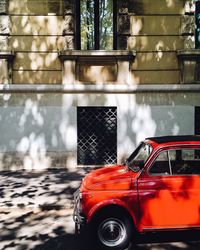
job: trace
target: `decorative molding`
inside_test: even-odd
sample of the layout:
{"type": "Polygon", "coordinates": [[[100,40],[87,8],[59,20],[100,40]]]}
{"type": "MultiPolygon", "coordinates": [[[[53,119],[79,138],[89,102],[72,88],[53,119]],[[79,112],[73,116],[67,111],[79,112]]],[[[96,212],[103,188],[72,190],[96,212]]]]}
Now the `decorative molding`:
{"type": "Polygon", "coordinates": [[[10,20],[8,15],[5,14],[7,14],[8,0],[1,0],[0,3],[0,51],[9,49],[8,48],[8,36],[10,32],[10,20]]]}
{"type": "Polygon", "coordinates": [[[64,37],[65,42],[65,46],[64,48],[65,50],[70,49],[74,49],[75,47],[75,1],[71,0],[64,0],[64,9],[65,7],[64,13],[63,20],[64,18],[63,27],[63,33],[62,33],[64,37]]]}
{"type": "Polygon", "coordinates": [[[7,83],[11,84],[12,82],[12,68],[14,57],[15,57],[15,53],[12,51],[0,51],[0,61],[3,60],[5,61],[6,59],[6,63],[7,71],[5,78],[7,79],[5,79],[7,83]]]}
{"type": "Polygon", "coordinates": [[[74,48],[74,38],[75,40],[74,35],[69,36],[68,34],[68,36],[64,36],[65,42],[65,49],[68,50],[73,50],[74,48]]]}
{"type": "Polygon", "coordinates": [[[128,37],[130,34],[130,14],[129,16],[130,1],[119,0],[118,2],[117,0],[117,49],[118,49],[122,50],[127,49],[127,41],[128,37]]]}
{"type": "Polygon", "coordinates": [[[185,0],[184,10],[185,14],[191,14],[195,12],[195,0],[185,0]]]}
{"type": "Polygon", "coordinates": [[[180,82],[185,84],[190,83],[200,83],[200,76],[199,72],[200,62],[199,57],[200,59],[200,50],[198,49],[189,49],[187,50],[181,50],[177,51],[177,56],[179,60],[180,70],[180,82]]]}
{"type": "Polygon", "coordinates": [[[64,18],[64,23],[63,36],[67,35],[75,33],[74,32],[74,17],[71,15],[65,15],[64,18]]]}
{"type": "Polygon", "coordinates": [[[0,14],[6,14],[7,12],[7,5],[8,1],[6,0],[1,0],[0,3],[0,14]]]}
{"type": "Polygon", "coordinates": [[[78,94],[83,93],[87,94],[91,93],[110,94],[108,93],[114,94],[118,94],[122,93],[126,94],[149,93],[181,93],[185,92],[191,93],[196,92],[194,93],[200,92],[200,85],[195,83],[191,84],[171,84],[167,85],[161,84],[149,85],[123,85],[125,84],[119,85],[110,84],[104,85],[85,85],[81,84],[77,85],[72,84],[68,85],[58,85],[52,84],[42,85],[36,84],[38,85],[22,84],[0,84],[0,93],[6,94],[9,93],[45,93],[78,94]]]}
{"type": "Polygon", "coordinates": [[[118,34],[126,34],[124,33],[128,34],[126,33],[130,34],[130,16],[128,15],[119,15],[118,18],[118,34]]]}
{"type": "Polygon", "coordinates": [[[9,22],[9,16],[7,15],[0,15],[0,34],[8,34],[10,33],[9,22]]]}
{"type": "Polygon", "coordinates": [[[195,21],[195,0],[185,0],[184,11],[184,15],[182,16],[181,23],[181,28],[180,32],[182,36],[183,34],[184,44],[184,49],[194,49],[195,47],[195,30],[196,26],[195,21]]]}
{"type": "Polygon", "coordinates": [[[108,50],[110,51],[102,50],[65,50],[59,52],[59,56],[62,61],[66,60],[70,60],[84,58],[84,60],[91,58],[92,58],[93,62],[95,61],[93,60],[102,60],[102,58],[111,58],[111,60],[116,59],[121,60],[119,59],[126,60],[134,60],[134,59],[136,55],[136,51],[132,50],[133,51],[119,50],[108,50]]]}
{"type": "Polygon", "coordinates": [[[8,48],[8,36],[4,36],[6,35],[2,36],[0,34],[0,50],[2,51],[6,51],[8,48]]]}
{"type": "Polygon", "coordinates": [[[8,46],[8,36],[10,32],[9,23],[9,16],[5,15],[0,15],[0,51],[3,50],[7,50],[8,46]]]}
{"type": "Polygon", "coordinates": [[[187,49],[185,50],[190,49],[195,49],[195,36],[193,35],[189,36],[183,36],[184,44],[184,49],[187,49]]]}
{"type": "Polygon", "coordinates": [[[187,34],[194,34],[195,32],[195,17],[193,14],[192,16],[188,15],[184,15],[183,17],[182,15],[181,24],[181,33],[182,35],[187,34]]]}
{"type": "Polygon", "coordinates": [[[136,55],[136,51],[120,50],[112,50],[108,51],[104,50],[65,50],[59,52],[59,57],[62,62],[63,67],[62,74],[62,84],[73,84],[90,82],[97,83],[103,82],[106,83],[110,82],[115,83],[119,83],[130,84],[131,78],[131,74],[130,65],[134,60],[136,55]],[[90,70],[95,68],[96,66],[96,71],[95,76],[90,70]]]}
{"type": "Polygon", "coordinates": [[[125,1],[120,0],[117,4],[118,4],[118,13],[121,14],[128,14],[129,10],[129,1],[125,1]]]}
{"type": "Polygon", "coordinates": [[[65,11],[64,15],[73,14],[74,14],[75,7],[74,2],[76,1],[72,0],[64,0],[64,5],[65,11]]]}
{"type": "Polygon", "coordinates": [[[179,50],[177,51],[177,55],[180,59],[180,57],[183,58],[194,59],[198,59],[200,55],[200,49],[189,49],[187,50],[179,50]]]}

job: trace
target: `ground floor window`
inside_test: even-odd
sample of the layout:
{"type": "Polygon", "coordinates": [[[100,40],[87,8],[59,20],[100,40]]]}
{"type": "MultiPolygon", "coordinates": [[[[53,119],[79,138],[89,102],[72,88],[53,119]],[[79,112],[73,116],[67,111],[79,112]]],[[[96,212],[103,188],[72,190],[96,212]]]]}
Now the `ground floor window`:
{"type": "Polygon", "coordinates": [[[77,160],[79,165],[91,165],[114,164],[117,162],[117,107],[77,107],[77,119],[78,141],[77,160]]]}
{"type": "Polygon", "coordinates": [[[196,135],[200,135],[200,106],[196,106],[195,109],[195,119],[194,123],[195,121],[194,128],[195,131],[194,131],[196,135]]]}

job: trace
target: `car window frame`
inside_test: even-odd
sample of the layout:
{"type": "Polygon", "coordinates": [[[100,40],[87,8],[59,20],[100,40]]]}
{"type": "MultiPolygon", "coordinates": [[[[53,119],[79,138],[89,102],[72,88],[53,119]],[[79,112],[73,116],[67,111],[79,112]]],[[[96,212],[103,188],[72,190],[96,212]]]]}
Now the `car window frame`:
{"type": "MultiPolygon", "coordinates": [[[[146,172],[148,176],[153,177],[151,176],[166,177],[178,177],[185,176],[183,177],[190,176],[199,176],[200,178],[200,174],[173,174],[172,172],[173,172],[171,168],[171,170],[171,174],[165,175],[160,174],[156,174],[150,173],[150,169],[151,169],[158,156],[163,152],[173,150],[191,149],[196,150],[194,149],[200,150],[200,143],[199,145],[195,144],[189,144],[191,145],[185,144],[179,144],[177,145],[169,145],[163,146],[160,148],[154,153],[152,161],[150,162],[146,168],[146,172]]],[[[168,157],[168,162],[169,160],[169,155],[168,157]]],[[[171,163],[170,164],[171,166],[171,163]]]]}
{"type": "Polygon", "coordinates": [[[161,150],[157,152],[153,160],[147,170],[147,174],[150,176],[163,176],[167,177],[168,176],[172,176],[172,175],[170,168],[171,163],[170,165],[169,163],[169,170],[170,174],[164,175],[162,174],[164,173],[150,173],[150,171],[154,164],[156,160],[159,156],[160,154],[167,151],[168,164],[169,162],[169,155],[168,151],[170,150],[161,150]]]}

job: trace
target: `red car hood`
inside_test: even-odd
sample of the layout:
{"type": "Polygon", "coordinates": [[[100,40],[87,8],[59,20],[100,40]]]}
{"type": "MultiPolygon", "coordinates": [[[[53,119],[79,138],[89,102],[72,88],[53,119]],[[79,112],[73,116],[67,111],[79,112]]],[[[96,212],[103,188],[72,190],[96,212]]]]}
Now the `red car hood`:
{"type": "Polygon", "coordinates": [[[83,190],[84,188],[94,190],[127,190],[131,188],[132,177],[133,178],[137,178],[135,177],[139,174],[137,173],[133,173],[132,171],[128,170],[126,166],[123,166],[118,165],[114,166],[106,167],[96,170],[95,170],[88,174],[83,180],[82,185],[83,190]]]}

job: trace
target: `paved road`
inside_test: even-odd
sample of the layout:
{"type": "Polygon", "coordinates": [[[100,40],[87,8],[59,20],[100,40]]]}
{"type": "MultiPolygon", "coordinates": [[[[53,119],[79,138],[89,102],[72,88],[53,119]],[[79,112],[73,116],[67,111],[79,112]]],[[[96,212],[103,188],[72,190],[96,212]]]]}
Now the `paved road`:
{"type": "MultiPolygon", "coordinates": [[[[0,249],[3,250],[97,250],[97,247],[91,247],[84,234],[78,236],[74,234],[74,225],[72,219],[72,195],[78,186],[83,174],[82,172],[66,172],[66,170],[52,170],[52,171],[36,173],[18,172],[0,172],[0,249]]],[[[188,232],[149,234],[140,238],[138,244],[129,248],[129,250],[200,250],[200,231],[190,231],[188,232]]]]}
{"type": "MultiPolygon", "coordinates": [[[[56,210],[52,209],[43,211],[39,209],[32,210],[28,209],[13,209],[6,212],[0,211],[0,249],[3,250],[97,250],[96,246],[91,246],[88,239],[84,234],[78,235],[74,235],[74,225],[72,219],[72,210],[68,209],[69,210],[60,209],[56,210]]],[[[200,231],[190,231],[188,232],[171,233],[149,234],[140,238],[138,244],[131,247],[127,250],[200,250],[200,231]]]]}

